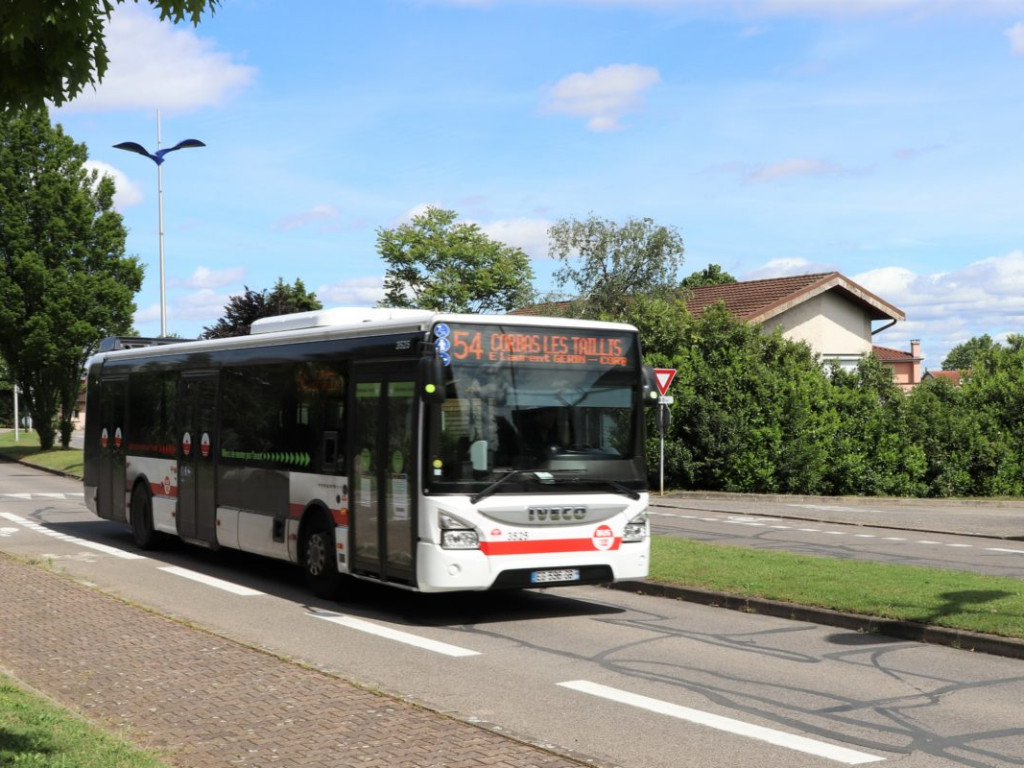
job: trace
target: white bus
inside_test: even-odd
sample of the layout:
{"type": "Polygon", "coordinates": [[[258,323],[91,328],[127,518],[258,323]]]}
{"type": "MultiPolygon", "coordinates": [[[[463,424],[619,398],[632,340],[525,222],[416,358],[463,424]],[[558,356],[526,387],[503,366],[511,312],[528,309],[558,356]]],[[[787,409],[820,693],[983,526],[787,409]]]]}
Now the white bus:
{"type": "Polygon", "coordinates": [[[129,524],[138,547],[151,548],[168,534],[202,547],[238,549],[300,564],[311,588],[321,596],[336,596],[346,575],[424,592],[434,592],[613,582],[647,575],[649,552],[643,406],[658,401],[653,372],[642,366],[638,334],[633,326],[553,318],[440,314],[424,310],[338,308],[257,320],[248,336],[123,348],[108,341],[88,364],[84,479],[86,503],[97,516],[129,524]]]}

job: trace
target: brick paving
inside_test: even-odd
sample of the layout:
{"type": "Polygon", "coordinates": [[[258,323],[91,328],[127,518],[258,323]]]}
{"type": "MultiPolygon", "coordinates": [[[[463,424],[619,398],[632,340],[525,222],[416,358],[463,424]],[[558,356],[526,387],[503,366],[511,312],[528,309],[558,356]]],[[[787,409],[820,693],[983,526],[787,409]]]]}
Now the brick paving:
{"type": "Polygon", "coordinates": [[[35,566],[0,555],[0,667],[16,679],[148,749],[156,750],[170,765],[194,768],[246,767],[381,768],[477,768],[572,768],[581,763],[390,697],[363,690],[347,682],[154,614],[35,566]]]}

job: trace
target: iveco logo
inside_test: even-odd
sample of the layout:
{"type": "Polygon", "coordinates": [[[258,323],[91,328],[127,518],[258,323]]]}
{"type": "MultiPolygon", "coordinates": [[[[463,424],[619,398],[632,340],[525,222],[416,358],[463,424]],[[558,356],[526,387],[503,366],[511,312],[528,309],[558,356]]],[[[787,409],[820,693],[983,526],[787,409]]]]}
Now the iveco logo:
{"type": "Polygon", "coordinates": [[[576,507],[527,507],[528,522],[559,522],[582,521],[586,519],[587,515],[587,507],[578,506],[576,507]]]}

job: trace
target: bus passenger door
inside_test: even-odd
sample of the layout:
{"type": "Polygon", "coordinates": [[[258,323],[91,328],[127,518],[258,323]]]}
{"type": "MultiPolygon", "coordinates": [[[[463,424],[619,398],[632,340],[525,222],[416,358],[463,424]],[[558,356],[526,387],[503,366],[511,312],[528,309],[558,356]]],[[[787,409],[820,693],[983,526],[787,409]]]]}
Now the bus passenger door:
{"type": "Polygon", "coordinates": [[[127,379],[106,379],[101,382],[99,400],[101,416],[99,475],[97,493],[97,507],[103,517],[126,522],[126,451],[125,416],[127,397],[127,379]]]}
{"type": "Polygon", "coordinates": [[[181,417],[179,421],[177,529],[180,536],[193,541],[216,544],[216,505],[215,458],[217,439],[217,376],[190,377],[186,375],[180,382],[181,417]]]}
{"type": "Polygon", "coordinates": [[[354,555],[353,570],[385,580],[413,584],[415,571],[413,560],[416,528],[415,491],[418,481],[415,455],[416,425],[415,381],[409,365],[397,366],[369,365],[356,368],[354,383],[355,402],[353,432],[354,437],[350,503],[354,555]]]}

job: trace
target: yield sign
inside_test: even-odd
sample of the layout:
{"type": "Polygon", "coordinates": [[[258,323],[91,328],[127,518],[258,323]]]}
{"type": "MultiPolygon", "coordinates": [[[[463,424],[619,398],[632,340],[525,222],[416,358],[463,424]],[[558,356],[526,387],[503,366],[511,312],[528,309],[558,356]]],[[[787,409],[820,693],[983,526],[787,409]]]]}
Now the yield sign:
{"type": "Polygon", "coordinates": [[[666,395],[667,391],[673,380],[676,374],[676,369],[654,369],[654,372],[658,388],[661,395],[666,395]]]}

